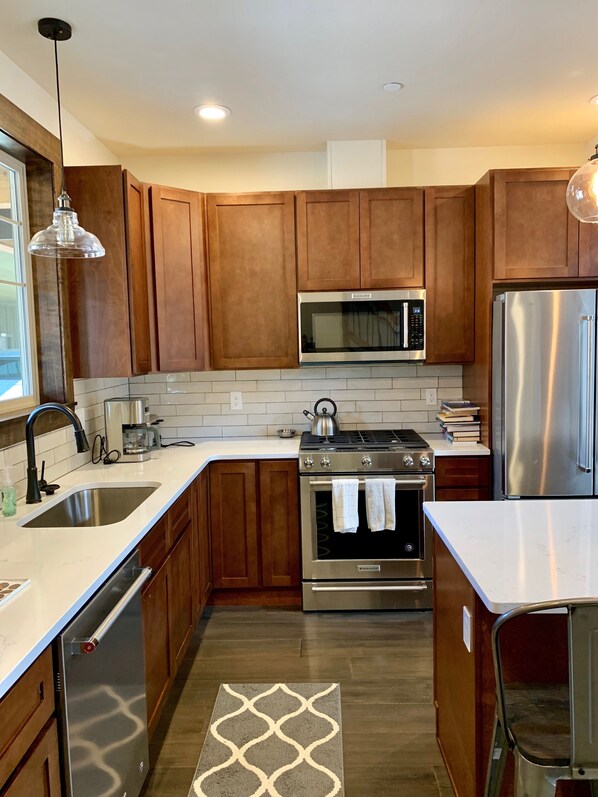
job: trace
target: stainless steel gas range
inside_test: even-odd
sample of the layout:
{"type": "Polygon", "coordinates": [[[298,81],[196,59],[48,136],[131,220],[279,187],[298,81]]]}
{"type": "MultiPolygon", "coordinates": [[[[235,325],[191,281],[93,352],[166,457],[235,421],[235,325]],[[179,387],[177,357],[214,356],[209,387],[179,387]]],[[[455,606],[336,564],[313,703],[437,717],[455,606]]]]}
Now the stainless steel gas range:
{"type": "Polygon", "coordinates": [[[423,501],[434,499],[434,454],[424,440],[412,430],[366,430],[360,431],[343,431],[331,438],[319,438],[304,432],[301,439],[299,458],[301,510],[303,610],[427,609],[432,607],[432,530],[423,513],[423,501]],[[373,477],[395,478],[396,529],[371,532],[367,526],[365,499],[365,481],[373,477]],[[332,481],[339,477],[359,479],[359,526],[356,533],[341,534],[334,531],[332,512],[332,481]]]}

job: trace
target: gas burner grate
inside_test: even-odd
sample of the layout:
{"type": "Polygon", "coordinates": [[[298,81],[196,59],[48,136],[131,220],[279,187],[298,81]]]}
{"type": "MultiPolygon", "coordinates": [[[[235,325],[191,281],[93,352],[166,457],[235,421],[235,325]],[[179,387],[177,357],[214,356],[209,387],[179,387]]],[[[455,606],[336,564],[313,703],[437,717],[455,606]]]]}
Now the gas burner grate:
{"type": "Polygon", "coordinates": [[[377,430],[351,430],[341,431],[333,436],[328,437],[316,436],[304,431],[301,438],[301,450],[316,450],[333,448],[337,450],[387,450],[396,448],[415,450],[428,448],[426,441],[413,430],[377,430]]]}

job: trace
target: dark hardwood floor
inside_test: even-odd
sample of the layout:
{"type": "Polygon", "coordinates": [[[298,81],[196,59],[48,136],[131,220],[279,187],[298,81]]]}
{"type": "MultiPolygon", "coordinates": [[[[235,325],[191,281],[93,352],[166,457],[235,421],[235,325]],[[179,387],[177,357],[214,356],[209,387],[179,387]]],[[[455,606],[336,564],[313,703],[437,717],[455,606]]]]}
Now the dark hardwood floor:
{"type": "Polygon", "coordinates": [[[142,797],[187,797],[220,683],[338,681],[341,688],[346,797],[394,795],[398,797],[452,797],[452,791],[435,740],[432,688],[432,613],[304,613],[296,609],[274,608],[208,608],[199,624],[176,683],[150,745],[151,771],[142,797]]]}

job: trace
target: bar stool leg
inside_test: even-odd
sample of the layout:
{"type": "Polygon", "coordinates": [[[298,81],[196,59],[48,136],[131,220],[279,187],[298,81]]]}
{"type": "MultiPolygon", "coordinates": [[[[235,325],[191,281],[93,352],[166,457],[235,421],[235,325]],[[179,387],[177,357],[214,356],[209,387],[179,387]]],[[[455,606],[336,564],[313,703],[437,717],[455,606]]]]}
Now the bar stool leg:
{"type": "Polygon", "coordinates": [[[495,715],[494,726],[487,775],[485,791],[485,797],[499,797],[508,750],[508,746],[505,735],[497,715],[495,715]]]}

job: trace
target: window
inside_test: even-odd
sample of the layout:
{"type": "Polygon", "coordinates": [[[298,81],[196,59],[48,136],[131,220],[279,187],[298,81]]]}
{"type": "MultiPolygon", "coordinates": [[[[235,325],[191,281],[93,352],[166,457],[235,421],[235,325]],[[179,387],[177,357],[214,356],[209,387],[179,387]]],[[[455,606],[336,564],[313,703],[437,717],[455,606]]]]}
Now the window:
{"type": "Polygon", "coordinates": [[[5,415],[38,404],[37,372],[31,260],[26,248],[29,237],[25,165],[0,150],[0,414],[5,415]]]}

